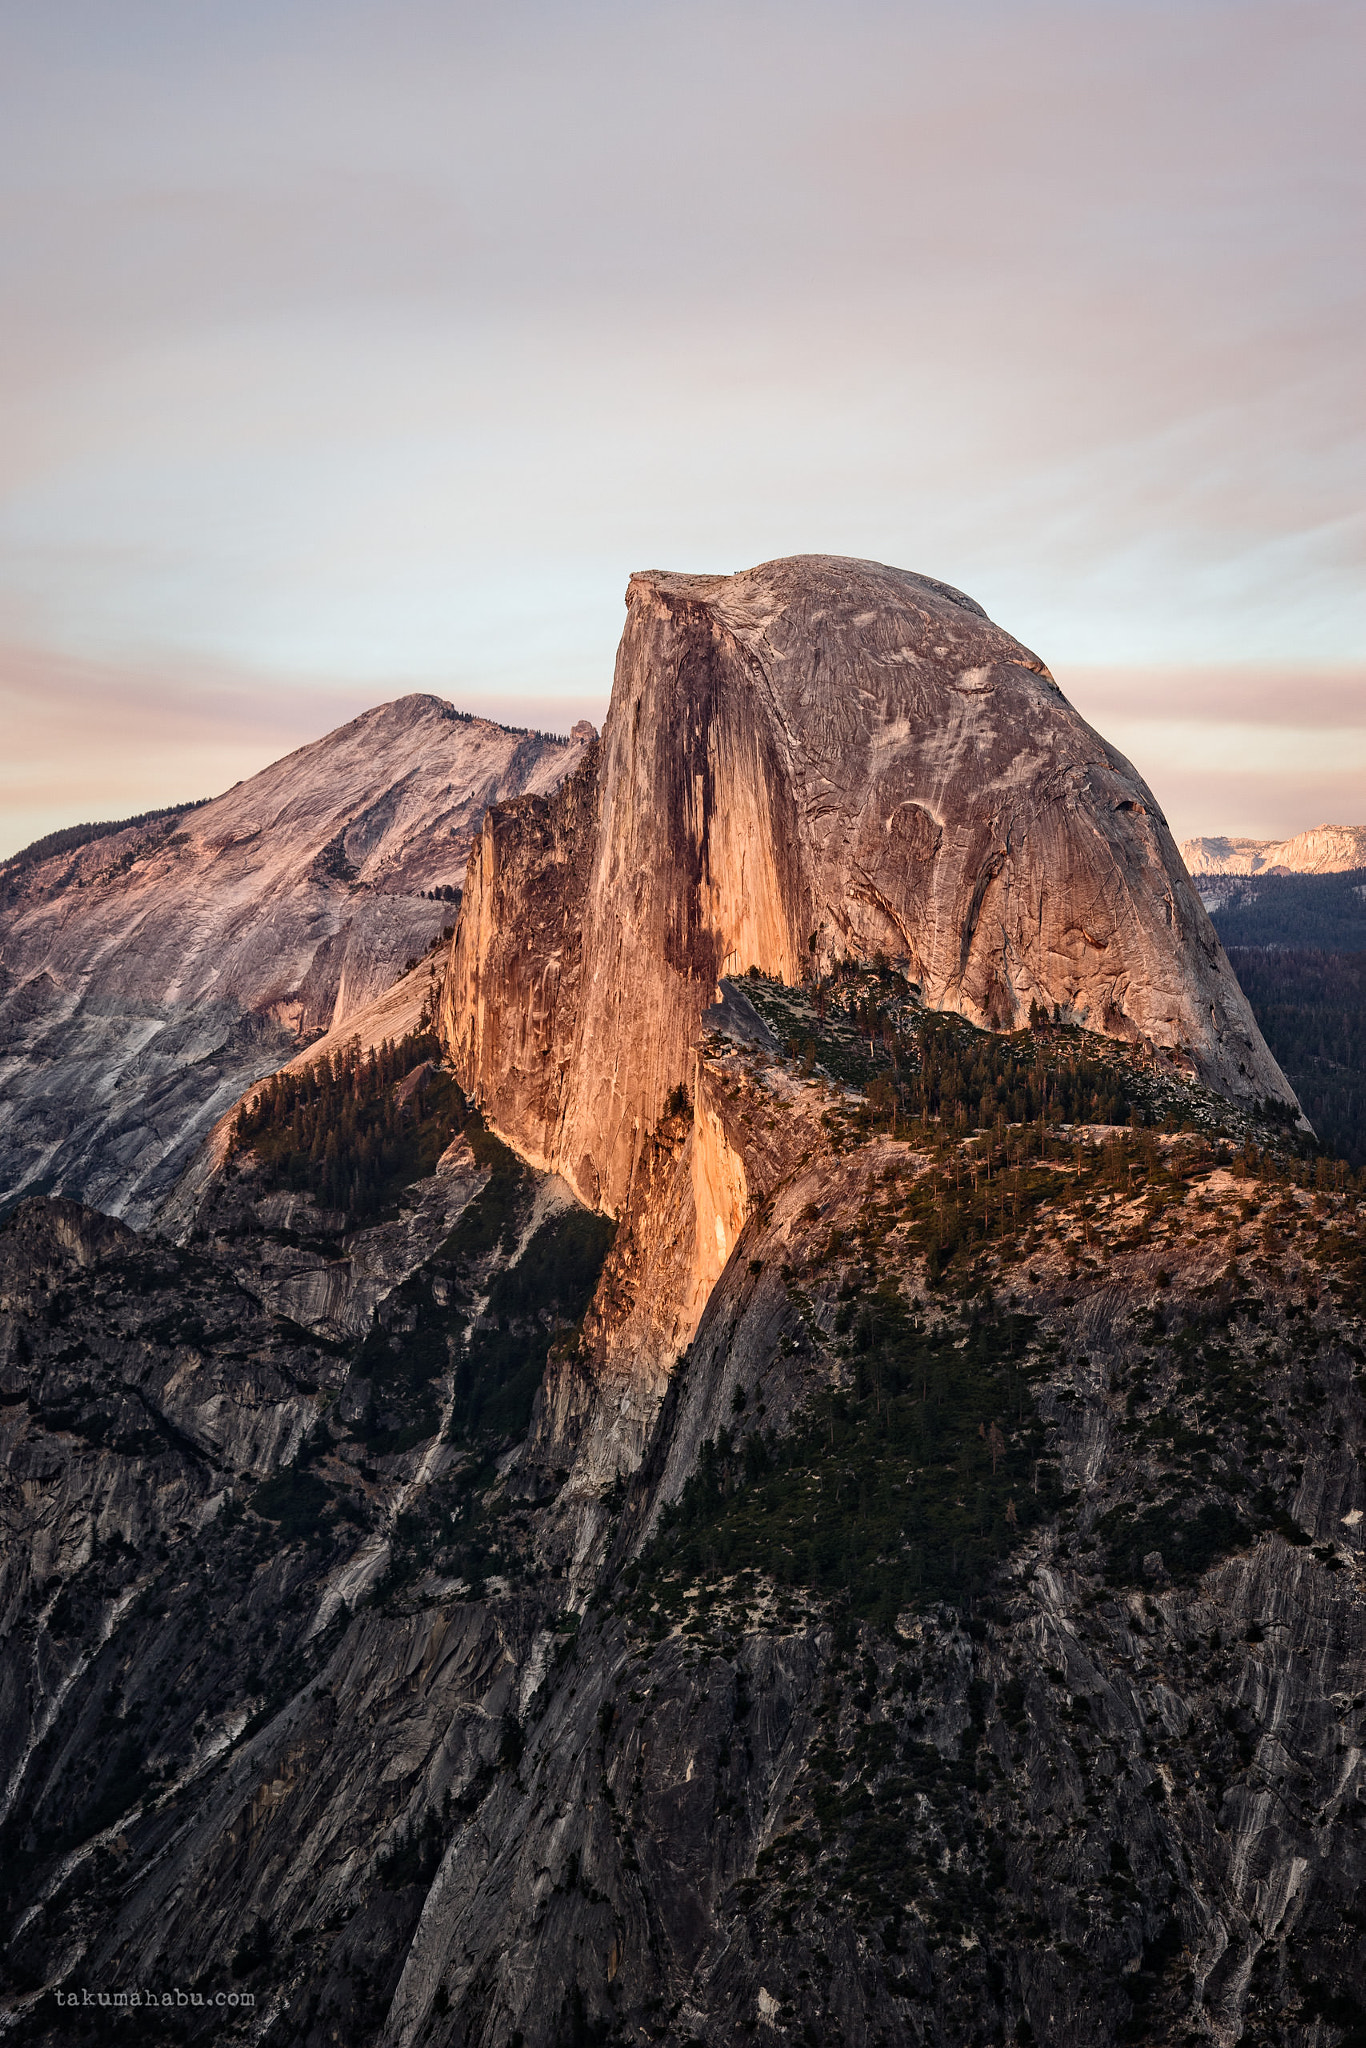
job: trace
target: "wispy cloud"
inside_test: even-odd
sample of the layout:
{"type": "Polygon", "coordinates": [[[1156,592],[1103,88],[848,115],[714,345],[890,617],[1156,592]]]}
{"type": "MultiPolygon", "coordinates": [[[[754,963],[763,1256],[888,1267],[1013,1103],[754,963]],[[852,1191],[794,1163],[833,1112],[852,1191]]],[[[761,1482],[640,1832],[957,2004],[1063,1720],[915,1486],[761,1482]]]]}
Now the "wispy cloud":
{"type": "MultiPolygon", "coordinates": [[[[637,565],[730,568],[815,548],[897,561],[956,581],[1059,669],[1266,669],[1301,675],[1299,701],[1364,659],[1362,297],[1361,8],[1318,0],[965,0],[965,4],[585,4],[516,0],[497,10],[410,0],[246,0],[231,9],[70,0],[10,15],[0,81],[0,640],[128,677],[177,674],[217,721],[214,676],[268,677],[267,697],[298,696],[297,732],[324,706],[416,686],[486,701],[597,702],[608,685],[626,575],[637,565]]],[[[1161,731],[1207,782],[1202,828],[1229,828],[1217,766],[1188,723],[1161,731]]]]}
{"type": "Polygon", "coordinates": [[[1244,668],[1188,669],[1059,669],[1058,679],[1079,711],[1142,770],[1179,838],[1217,832],[1284,838],[1312,824],[1366,822],[1366,668],[1278,668],[1250,665],[1244,668]]]}
{"type": "MultiPolygon", "coordinates": [[[[44,649],[0,645],[0,729],[8,736],[0,760],[0,858],[65,823],[132,815],[143,810],[214,795],[386,698],[405,694],[406,684],[379,678],[361,686],[324,678],[274,677],[206,663],[136,665],[85,660],[44,649]]],[[[580,716],[601,723],[607,695],[550,695],[534,689],[440,692],[467,710],[508,723],[564,732],[580,716]]]]}

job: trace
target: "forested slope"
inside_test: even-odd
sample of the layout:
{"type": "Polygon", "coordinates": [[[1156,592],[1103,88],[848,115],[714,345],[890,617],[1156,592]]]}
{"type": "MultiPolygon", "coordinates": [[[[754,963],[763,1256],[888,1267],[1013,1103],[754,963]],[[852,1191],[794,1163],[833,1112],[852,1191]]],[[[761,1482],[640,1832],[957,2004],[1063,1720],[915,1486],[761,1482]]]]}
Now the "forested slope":
{"type": "Polygon", "coordinates": [[[1326,1148],[1359,1169],[1366,1162],[1366,869],[1344,874],[1197,879],[1260,1029],[1326,1148]]]}

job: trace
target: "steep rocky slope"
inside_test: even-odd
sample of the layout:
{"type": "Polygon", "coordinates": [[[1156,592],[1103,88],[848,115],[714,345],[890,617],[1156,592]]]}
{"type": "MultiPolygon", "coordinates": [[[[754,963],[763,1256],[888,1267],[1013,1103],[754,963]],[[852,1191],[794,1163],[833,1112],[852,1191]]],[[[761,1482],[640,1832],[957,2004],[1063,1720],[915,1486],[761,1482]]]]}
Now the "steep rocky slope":
{"type": "MultiPolygon", "coordinates": [[[[513,1770],[503,1772],[439,1865],[381,2040],[569,2040],[579,2013],[600,2039],[743,2040],[766,2023],[809,2041],[1345,2040],[1363,2019],[1355,1892],[1360,1883],[1361,1512],[1359,1356],[1327,1322],[1300,1323],[1300,1289],[1248,1290],[1234,1309],[1217,1295],[1240,1205],[1260,1224],[1268,1191],[1165,1152],[1145,1171],[1123,1152],[1109,1175],[1085,1152],[1045,1178],[1045,1250],[987,1222],[982,1292],[966,1302],[925,1293],[919,1259],[936,1193],[917,1189],[916,1149],[885,1140],[791,1178],[711,1299],[647,1467],[623,1506],[617,1559],[513,1770]],[[1205,1237],[1175,1291],[1158,1264],[1172,1237],[1205,1237]],[[677,1518],[643,1554],[636,1547],[672,1499],[677,1518]]],[[[752,1120],[784,1108],[766,1073],[741,1066],[752,1120]]]]}
{"type": "Polygon", "coordinates": [[[635,575],[603,740],[554,800],[501,806],[486,818],[477,846],[443,1008],[443,1031],[458,1072],[500,1130],[530,1159],[562,1173],[589,1204],[620,1213],[646,1140],[673,1088],[685,1082],[700,1019],[722,974],[755,966],[792,983],[844,956],[893,959],[935,1007],[1006,1027],[1027,1021],[1032,1005],[1166,1055],[1234,1099],[1294,1099],[1263,1041],[1149,790],[1129,764],[1075,714],[1044,666],[956,590],[872,563],[806,556],[730,576],[635,575]]]}
{"type": "Polygon", "coordinates": [[[139,1223],[148,1219],[220,1112],[306,1040],[343,1022],[383,992],[455,915],[432,891],[458,889],[472,838],[489,802],[526,791],[547,793],[578,762],[589,727],[565,744],[468,718],[433,696],[411,696],[370,712],[205,805],[0,876],[0,1200],[26,1189],[57,1188],[139,1223]]]}
{"type": "Polygon", "coordinates": [[[1280,842],[1215,836],[1198,837],[1181,842],[1179,851],[1191,875],[1255,875],[1263,873],[1336,873],[1366,866],[1366,827],[1320,825],[1280,842]]]}
{"type": "MultiPolygon", "coordinates": [[[[1219,1102],[1060,1029],[1004,1040],[906,1009],[906,1029],[876,1029],[905,1000],[885,971],[836,981],[823,1016],[771,982],[746,985],[784,1054],[725,1011],[697,1050],[697,1090],[756,1198],[632,1475],[573,1496],[592,1435],[553,1395],[660,1286],[668,1235],[613,1250],[581,1334],[560,1337],[532,1410],[518,1266],[549,1301],[539,1182],[478,1134],[472,1197],[449,1243],[387,1300],[377,1330],[349,1355],[293,1331],[292,1391],[264,1378],[272,1325],[244,1321],[231,1346],[266,1400],[306,1409],[307,1445],[263,1485],[181,1406],[182,1444],[154,1452],[106,1414],[135,1374],[162,1406],[186,1359],[135,1367],[108,1307],[143,1288],[157,1343],[210,1349],[221,1323],[209,1246],[197,1253],[193,1335],[165,1329],[155,1250],[66,1204],[31,1203],[1,1233],[10,1434],[11,1671],[21,1680],[4,1856],[11,2039],[72,2047],[102,2039],[106,2015],[56,2004],[82,1986],[182,1988],[178,2039],[556,2047],[576,2041],[1045,2042],[1193,2041],[1345,2048],[1365,2022],[1358,1899],[1362,1878],[1362,1326],[1366,1215],[1359,1190],[1261,1152],[1219,1102]],[[1089,1101],[1192,1126],[1186,1134],[1055,1121],[1089,1101]],[[169,1466],[203,1457],[196,1489],[169,1466]]],[[[678,1109],[657,1132],[659,1186],[691,1145],[696,1114],[678,1109]]],[[[563,1230],[595,1224],[572,1204],[546,1217],[563,1230]]]]}

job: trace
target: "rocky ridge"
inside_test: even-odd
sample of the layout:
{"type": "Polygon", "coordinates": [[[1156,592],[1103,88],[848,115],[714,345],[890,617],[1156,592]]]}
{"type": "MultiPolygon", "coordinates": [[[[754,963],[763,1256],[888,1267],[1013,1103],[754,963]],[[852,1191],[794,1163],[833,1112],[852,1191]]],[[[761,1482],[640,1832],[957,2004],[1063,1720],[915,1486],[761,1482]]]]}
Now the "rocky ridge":
{"type": "Polygon", "coordinates": [[[590,727],[563,743],[469,718],[434,696],[411,696],[373,710],[208,803],[0,875],[0,1201],[26,1190],[61,1189],[139,1224],[150,1220],[216,1119],[252,1083],[313,1039],[366,1009],[451,922],[458,889],[473,835],[489,802],[524,792],[547,793],[580,760],[590,727]]]}
{"type": "Polygon", "coordinates": [[[1262,873],[1336,873],[1366,867],[1366,827],[1320,825],[1282,841],[1229,837],[1197,837],[1181,842],[1179,852],[1192,876],[1233,875],[1251,876],[1262,873]]]}
{"type": "MultiPolygon", "coordinates": [[[[63,1204],[27,1204],[0,1235],[24,1286],[4,1292],[11,1470],[58,1481],[59,1518],[11,1505],[8,1537],[30,1560],[12,1615],[32,1647],[36,1744],[15,1774],[6,1857],[12,2038],[73,2048],[100,2036],[54,2003],[55,1986],[126,1981],[251,1993],[252,2013],[188,2012],[188,2038],[347,2043],[745,2042],[767,2027],[794,2039],[962,2043],[999,2034],[1069,2047],[1141,2039],[1345,2048],[1363,2011],[1354,1900],[1360,1881],[1364,1208],[1354,1184],[1277,1160],[1219,1100],[1056,1026],[1008,1040],[932,1016],[885,1041],[872,1011],[902,1003],[887,969],[837,978],[823,1016],[772,981],[744,985],[775,1049],[726,1006],[697,1049],[699,1089],[754,1200],[638,1458],[587,1488],[603,1426],[560,1426],[555,1386],[593,1384],[602,1337],[658,1295],[675,1253],[666,1231],[605,1268],[590,1315],[513,1407],[499,1331],[536,1232],[537,1179],[481,1137],[482,1179],[449,1245],[390,1294],[359,1353],[292,1338],[308,1436],[266,1485],[212,1475],[191,1518],[175,1488],[148,1489],[144,1447],[93,1425],[119,1339],[102,1331],[141,1241],[63,1204]],[[1129,1104],[1140,1124],[1054,1122],[1061,1106],[1129,1104]]],[[[692,1115],[680,1106],[658,1131],[659,1186],[682,1156],[692,1115]]]]}

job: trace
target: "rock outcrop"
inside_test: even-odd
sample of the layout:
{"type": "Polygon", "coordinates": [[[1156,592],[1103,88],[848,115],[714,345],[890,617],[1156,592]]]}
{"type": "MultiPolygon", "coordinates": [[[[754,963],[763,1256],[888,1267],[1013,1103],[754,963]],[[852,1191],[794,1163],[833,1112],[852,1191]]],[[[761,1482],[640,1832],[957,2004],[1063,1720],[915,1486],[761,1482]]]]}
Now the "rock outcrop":
{"type": "Polygon", "coordinates": [[[1265,1044],[1146,783],[1071,707],[1041,661],[947,585],[873,563],[804,556],[729,576],[634,575],[609,714],[600,743],[555,796],[491,808],[474,851],[442,1011],[442,1030],[459,1076],[522,1156],[563,1175],[589,1205],[621,1214],[647,1141],[675,1088],[687,1085],[701,1018],[724,974],[756,966],[791,983],[843,956],[888,956],[918,984],[928,1005],[1006,1029],[1026,1023],[1032,1006],[1169,1056],[1233,1100],[1295,1099],[1265,1044]]]}
{"type": "Polygon", "coordinates": [[[1180,843],[1180,854],[1192,876],[1212,875],[1303,874],[1337,873],[1366,868],[1366,827],[1347,827],[1324,824],[1282,841],[1213,836],[1191,838],[1180,843]]]}
{"type": "Polygon", "coordinates": [[[149,1220],[212,1125],[250,1083],[287,1060],[299,1045],[363,1012],[455,918],[454,895],[487,804],[525,792],[549,792],[580,759],[592,728],[565,742],[467,717],[434,696],[413,696],[374,709],[202,807],[0,875],[0,1202],[17,1193],[57,1188],[139,1223],[149,1220]]]}

